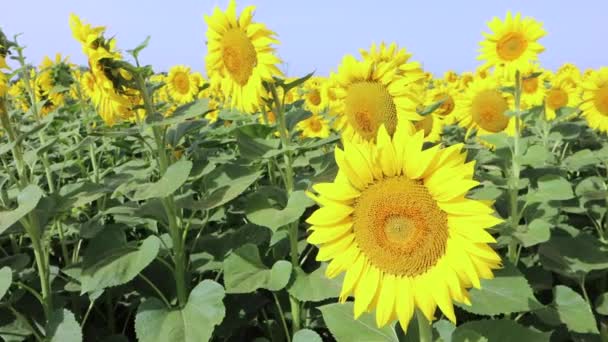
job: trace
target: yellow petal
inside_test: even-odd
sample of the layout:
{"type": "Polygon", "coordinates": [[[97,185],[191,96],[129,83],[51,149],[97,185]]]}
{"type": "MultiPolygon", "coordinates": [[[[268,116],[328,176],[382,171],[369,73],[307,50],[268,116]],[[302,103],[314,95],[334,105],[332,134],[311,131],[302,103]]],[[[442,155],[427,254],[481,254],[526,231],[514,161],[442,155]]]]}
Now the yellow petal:
{"type": "Polygon", "coordinates": [[[372,301],[378,289],[380,280],[380,273],[378,269],[371,264],[367,269],[366,273],[362,274],[357,284],[355,291],[354,314],[355,319],[359,318],[362,313],[368,310],[368,308],[372,301]]]}
{"type": "Polygon", "coordinates": [[[382,277],[380,285],[380,295],[378,303],[376,310],[376,322],[378,327],[382,327],[386,325],[394,314],[395,300],[397,287],[396,286],[396,277],[391,274],[387,274],[382,277]]]}
{"type": "Polygon", "coordinates": [[[353,291],[361,275],[365,273],[367,269],[366,267],[368,264],[364,255],[360,253],[354,260],[352,265],[346,272],[342,287],[341,292],[339,297],[341,302],[345,302],[348,297],[353,291]]]}
{"type": "Polygon", "coordinates": [[[344,252],[352,243],[354,239],[354,235],[350,234],[340,239],[324,244],[319,247],[319,251],[316,257],[316,261],[326,261],[334,258],[344,252]]]}
{"type": "Polygon", "coordinates": [[[355,198],[360,196],[360,192],[348,184],[340,183],[317,183],[311,187],[318,193],[324,196],[337,201],[347,201],[355,198]]]}
{"type": "Polygon", "coordinates": [[[407,277],[397,278],[398,286],[396,304],[396,310],[397,314],[401,327],[404,332],[407,332],[407,329],[414,312],[414,297],[412,283],[411,279],[407,277]]]}
{"type": "Polygon", "coordinates": [[[425,273],[414,278],[414,300],[417,306],[422,312],[429,322],[432,322],[436,308],[436,304],[429,290],[433,287],[428,280],[428,275],[429,274],[425,273]]]}
{"type": "Polygon", "coordinates": [[[439,307],[442,312],[449,318],[452,323],[456,324],[456,319],[452,301],[448,287],[444,280],[443,276],[444,270],[437,269],[431,272],[431,280],[430,284],[432,287],[430,291],[435,301],[439,307]]]}
{"type": "Polygon", "coordinates": [[[313,226],[310,228],[313,232],[308,236],[307,241],[312,244],[317,244],[326,243],[337,239],[342,237],[348,233],[352,232],[352,228],[353,222],[349,220],[346,222],[331,226],[313,226]]]}
{"type": "Polygon", "coordinates": [[[313,212],[306,222],[312,225],[316,225],[329,226],[336,224],[342,221],[347,217],[353,212],[353,208],[349,206],[343,205],[333,205],[329,206],[322,207],[313,212]]]}

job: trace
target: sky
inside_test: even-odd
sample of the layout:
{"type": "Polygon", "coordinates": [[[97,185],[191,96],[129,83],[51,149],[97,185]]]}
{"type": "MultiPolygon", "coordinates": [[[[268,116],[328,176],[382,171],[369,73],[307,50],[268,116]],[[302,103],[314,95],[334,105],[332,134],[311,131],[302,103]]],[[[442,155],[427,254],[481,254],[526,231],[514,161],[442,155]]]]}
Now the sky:
{"type": "MultiPolygon", "coordinates": [[[[530,0],[492,1],[467,0],[445,1],[377,0],[373,1],[323,0],[290,1],[268,0],[237,0],[237,11],[248,5],[256,5],[254,21],[263,22],[277,34],[281,43],[277,47],[278,54],[286,64],[280,68],[290,76],[302,76],[314,70],[318,75],[326,75],[336,70],[345,54],[357,55],[360,48],[369,48],[372,42],[396,42],[413,54],[412,60],[421,62],[425,70],[440,75],[449,70],[460,72],[473,70],[481,63],[476,59],[479,42],[483,39],[482,32],[488,31],[487,22],[495,16],[503,18],[509,10],[533,17],[544,24],[547,35],[540,41],[547,49],[540,57],[542,67],[555,69],[565,62],[576,63],[581,69],[608,66],[608,28],[606,24],[607,0],[581,1],[530,0]]],[[[106,36],[116,36],[118,49],[127,50],[136,46],[149,35],[151,39],[149,46],[140,56],[141,63],[152,65],[157,72],[165,71],[173,65],[182,64],[204,73],[205,35],[207,28],[203,16],[211,14],[214,7],[226,8],[229,0],[180,0],[166,1],[106,0],[102,1],[82,0],[3,0],[4,4],[0,13],[0,27],[9,38],[20,32],[19,42],[26,47],[25,53],[30,63],[39,64],[45,55],[53,56],[58,52],[70,56],[71,61],[78,64],[87,64],[77,41],[72,38],[69,26],[69,13],[76,13],[85,21],[95,25],[107,27],[106,36]]]]}

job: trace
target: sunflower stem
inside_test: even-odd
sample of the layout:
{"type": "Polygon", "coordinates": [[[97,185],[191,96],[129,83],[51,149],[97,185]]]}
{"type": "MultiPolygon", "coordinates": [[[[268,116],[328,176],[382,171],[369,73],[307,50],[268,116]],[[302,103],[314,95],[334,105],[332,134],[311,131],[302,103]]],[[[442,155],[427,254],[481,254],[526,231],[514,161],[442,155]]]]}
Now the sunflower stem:
{"type": "MultiPolygon", "coordinates": [[[[518,230],[520,218],[520,214],[518,206],[519,183],[520,173],[520,167],[519,163],[520,153],[519,139],[520,131],[520,112],[521,86],[521,81],[520,72],[516,70],[515,79],[516,77],[514,93],[515,101],[515,130],[513,138],[513,151],[511,161],[512,163],[510,176],[511,176],[509,189],[510,205],[510,221],[512,230],[512,234],[518,230]]],[[[513,236],[508,245],[508,257],[511,262],[515,264],[517,263],[518,255],[518,242],[513,236]]]]}
{"type": "Polygon", "coordinates": [[[421,342],[432,342],[432,330],[430,322],[427,319],[424,315],[421,310],[417,309],[416,312],[416,318],[418,326],[419,340],[421,342]]]}
{"type": "MultiPolygon", "coordinates": [[[[284,111],[284,99],[281,99],[278,95],[275,84],[269,84],[275,105],[275,116],[279,126],[281,140],[283,149],[287,149],[289,145],[289,134],[284,111]]],[[[298,237],[298,230],[299,222],[297,221],[288,225],[289,229],[290,254],[292,265],[294,269],[299,268],[298,237]]],[[[292,159],[291,152],[287,150],[284,155],[285,169],[285,187],[288,195],[294,190],[294,174],[292,166],[292,159]]],[[[292,318],[292,333],[294,334],[301,328],[300,305],[298,299],[289,295],[292,318]]]]}

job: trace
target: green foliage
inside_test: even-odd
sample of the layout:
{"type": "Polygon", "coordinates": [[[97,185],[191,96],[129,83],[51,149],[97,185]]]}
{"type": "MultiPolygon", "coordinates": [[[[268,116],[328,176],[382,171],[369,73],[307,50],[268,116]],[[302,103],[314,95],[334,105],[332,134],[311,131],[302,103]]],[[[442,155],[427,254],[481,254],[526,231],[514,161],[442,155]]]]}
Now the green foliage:
{"type": "Polygon", "coordinates": [[[341,341],[399,341],[394,328],[394,323],[383,328],[376,328],[375,319],[373,315],[368,313],[364,314],[356,321],[353,317],[353,305],[351,301],[343,304],[336,303],[320,306],[319,309],[322,313],[325,323],[336,340],[341,341]]]}

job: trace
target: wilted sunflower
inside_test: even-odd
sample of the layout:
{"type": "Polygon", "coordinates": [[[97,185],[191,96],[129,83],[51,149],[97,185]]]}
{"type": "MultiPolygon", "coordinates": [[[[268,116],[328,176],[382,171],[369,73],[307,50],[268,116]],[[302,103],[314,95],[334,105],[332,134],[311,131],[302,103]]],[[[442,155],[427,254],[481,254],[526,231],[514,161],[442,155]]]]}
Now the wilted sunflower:
{"type": "Polygon", "coordinates": [[[330,132],[330,128],[328,120],[322,116],[318,114],[313,114],[312,116],[306,119],[301,121],[297,124],[296,128],[301,131],[301,136],[304,138],[312,138],[316,137],[321,138],[325,138],[329,136],[330,132]]]}
{"type": "Polygon", "coordinates": [[[590,74],[583,84],[583,101],[581,108],[586,119],[590,127],[604,133],[608,132],[608,67],[603,67],[595,73],[590,74]]]}
{"type": "Polygon", "coordinates": [[[211,16],[205,16],[205,20],[208,26],[207,35],[208,53],[206,57],[207,74],[213,86],[219,87],[230,99],[231,106],[249,113],[255,112],[259,107],[261,98],[266,93],[262,81],[272,81],[273,76],[282,75],[276,65],[282,61],[274,55],[274,50],[270,45],[278,43],[274,32],[268,30],[264,24],[251,22],[255,6],[247,6],[238,18],[236,12],[236,4],[234,0],[230,0],[227,10],[223,13],[217,6],[211,16]]]}
{"type": "Polygon", "coordinates": [[[166,83],[168,93],[178,104],[184,104],[192,101],[198,92],[197,82],[190,72],[190,68],[182,65],[177,65],[170,68],[168,75],[165,81],[166,83]]]}
{"type": "Polygon", "coordinates": [[[493,277],[492,270],[499,267],[501,259],[487,244],[496,240],[485,230],[501,222],[490,205],[465,197],[468,191],[480,183],[473,180],[474,162],[465,163],[466,155],[459,153],[464,144],[458,144],[442,150],[439,146],[424,150],[422,131],[410,136],[399,124],[392,140],[384,126],[378,130],[377,144],[344,142],[344,150],[336,148],[335,153],[339,171],[334,182],[317,184],[312,187],[319,195],[310,195],[322,206],[306,220],[312,225],[308,242],[319,245],[317,260],[324,261],[330,260],[326,273],[329,278],[346,271],[340,297],[342,303],[353,293],[355,319],[365,312],[376,308],[376,321],[379,327],[398,317],[402,328],[406,329],[416,307],[420,308],[428,319],[432,321],[437,305],[452,322],[456,320],[452,301],[470,303],[466,289],[471,286],[480,288],[480,279],[493,277]]]}
{"type": "Polygon", "coordinates": [[[398,120],[407,121],[421,119],[416,112],[416,103],[412,98],[411,92],[407,87],[409,81],[398,73],[398,65],[391,62],[375,62],[371,60],[357,61],[353,55],[346,55],[339,67],[337,74],[332,74],[336,85],[335,93],[339,106],[336,110],[340,115],[337,121],[339,129],[343,130],[344,139],[365,140],[373,140],[376,136],[379,126],[384,125],[391,136],[395,131],[398,120]]]}
{"type": "Polygon", "coordinates": [[[540,23],[529,17],[521,18],[520,12],[513,16],[509,10],[504,21],[502,21],[496,16],[488,23],[491,33],[483,33],[486,39],[480,43],[481,47],[478,59],[486,61],[486,66],[505,66],[504,71],[510,74],[514,74],[516,70],[521,70],[531,61],[538,60],[538,54],[545,50],[537,41],[546,34],[540,23]]]}
{"type": "Polygon", "coordinates": [[[516,127],[515,116],[510,117],[505,114],[511,107],[513,98],[500,90],[499,83],[494,75],[483,79],[477,78],[471,82],[460,100],[457,116],[460,126],[467,128],[467,136],[476,130],[478,136],[496,133],[503,131],[510,135],[514,135],[516,127]]]}

